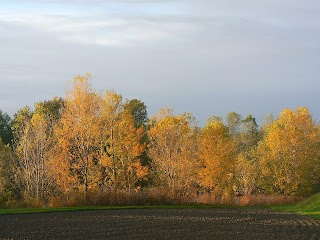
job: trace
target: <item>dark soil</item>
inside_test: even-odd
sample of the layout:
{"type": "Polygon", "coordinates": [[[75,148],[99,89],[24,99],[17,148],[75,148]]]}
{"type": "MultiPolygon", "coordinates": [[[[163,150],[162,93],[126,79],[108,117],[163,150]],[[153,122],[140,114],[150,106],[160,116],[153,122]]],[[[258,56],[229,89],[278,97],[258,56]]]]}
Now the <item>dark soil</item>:
{"type": "Polygon", "coordinates": [[[250,239],[258,240],[269,239],[320,239],[320,221],[311,219],[307,217],[281,212],[273,212],[265,210],[225,209],[214,208],[212,209],[138,209],[116,210],[103,210],[53,213],[40,213],[13,215],[0,215],[0,239],[123,239],[127,240],[134,239],[250,239]]]}

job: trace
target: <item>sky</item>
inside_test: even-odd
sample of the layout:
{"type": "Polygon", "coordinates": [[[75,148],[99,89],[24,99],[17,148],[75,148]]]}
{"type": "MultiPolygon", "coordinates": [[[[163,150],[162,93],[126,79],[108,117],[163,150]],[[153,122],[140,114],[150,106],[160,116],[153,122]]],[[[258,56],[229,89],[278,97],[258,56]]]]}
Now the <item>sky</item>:
{"type": "Polygon", "coordinates": [[[17,110],[26,105],[32,106],[35,102],[50,99],[55,96],[64,96],[67,82],[78,74],[92,73],[92,87],[98,91],[113,89],[127,99],[138,98],[148,106],[149,115],[156,113],[160,108],[171,107],[177,115],[186,112],[192,113],[201,125],[212,115],[225,117],[229,112],[234,111],[244,116],[252,114],[260,124],[268,113],[272,113],[276,116],[286,107],[294,109],[299,106],[305,106],[309,108],[315,120],[320,122],[320,79],[320,2],[316,0],[241,0],[111,0],[0,0],[0,109],[12,116],[17,110]]]}

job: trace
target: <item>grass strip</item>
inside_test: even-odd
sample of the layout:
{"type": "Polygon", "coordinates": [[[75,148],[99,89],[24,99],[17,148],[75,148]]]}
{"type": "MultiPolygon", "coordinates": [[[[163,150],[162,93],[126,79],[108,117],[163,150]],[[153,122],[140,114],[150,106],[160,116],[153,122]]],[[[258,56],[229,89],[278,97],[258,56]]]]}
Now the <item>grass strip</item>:
{"type": "Polygon", "coordinates": [[[161,205],[155,206],[152,205],[148,206],[87,206],[69,207],[47,208],[6,208],[0,209],[0,215],[9,214],[19,214],[40,213],[61,212],[81,211],[102,210],[110,210],[131,209],[175,209],[196,208],[213,208],[213,206],[211,205],[161,205]]]}
{"type": "MultiPolygon", "coordinates": [[[[48,208],[10,208],[0,209],[0,215],[7,214],[20,214],[39,213],[62,212],[80,211],[99,210],[108,210],[131,209],[174,209],[197,208],[205,208],[222,207],[222,206],[202,205],[159,205],[157,206],[151,205],[149,206],[86,206],[70,207],[48,208]]],[[[282,211],[294,213],[308,216],[315,219],[320,219],[320,193],[319,193],[300,203],[292,205],[282,205],[266,206],[265,208],[276,211],[282,211]]],[[[236,207],[228,206],[224,206],[228,208],[243,208],[237,206],[236,207]]],[[[249,207],[244,207],[245,208],[249,207]]]]}
{"type": "Polygon", "coordinates": [[[299,214],[308,216],[316,219],[320,219],[320,193],[318,193],[309,198],[302,202],[294,205],[279,205],[267,207],[268,208],[272,210],[279,211],[284,211],[299,214]]]}

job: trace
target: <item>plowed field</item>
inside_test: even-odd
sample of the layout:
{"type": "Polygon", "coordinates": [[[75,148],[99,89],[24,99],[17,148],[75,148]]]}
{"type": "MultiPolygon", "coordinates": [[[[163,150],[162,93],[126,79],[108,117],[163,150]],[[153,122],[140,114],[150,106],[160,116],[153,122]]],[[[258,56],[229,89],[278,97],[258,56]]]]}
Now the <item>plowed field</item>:
{"type": "Polygon", "coordinates": [[[250,239],[258,240],[269,239],[320,239],[320,221],[311,219],[303,216],[280,212],[273,212],[265,210],[230,209],[213,208],[211,209],[146,209],[102,210],[71,212],[41,213],[10,215],[0,215],[0,239],[123,239],[127,240],[134,239],[250,239]]]}

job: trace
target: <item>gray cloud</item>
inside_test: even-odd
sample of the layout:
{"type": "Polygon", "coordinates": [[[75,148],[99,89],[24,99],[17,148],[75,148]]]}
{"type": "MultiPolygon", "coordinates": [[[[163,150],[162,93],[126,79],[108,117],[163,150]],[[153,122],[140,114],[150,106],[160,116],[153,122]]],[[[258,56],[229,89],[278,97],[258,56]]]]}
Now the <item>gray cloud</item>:
{"type": "Polygon", "coordinates": [[[264,115],[269,112],[276,114],[285,107],[309,106],[316,119],[320,118],[318,106],[320,96],[316,91],[319,87],[319,69],[317,65],[320,59],[320,4],[316,1],[259,1],[247,0],[239,2],[234,0],[218,1],[193,0],[159,1],[96,1],[51,1],[25,1],[26,8],[18,7],[18,3],[0,7],[0,84],[0,108],[12,114],[20,107],[26,104],[31,105],[36,101],[63,94],[67,81],[75,75],[90,72],[94,75],[93,83],[95,88],[100,89],[112,88],[129,98],[139,98],[146,102],[150,113],[154,113],[161,107],[172,106],[177,113],[188,111],[193,112],[201,124],[212,114],[224,116],[231,111],[237,111],[243,115],[252,114],[261,122],[264,115]]]}

